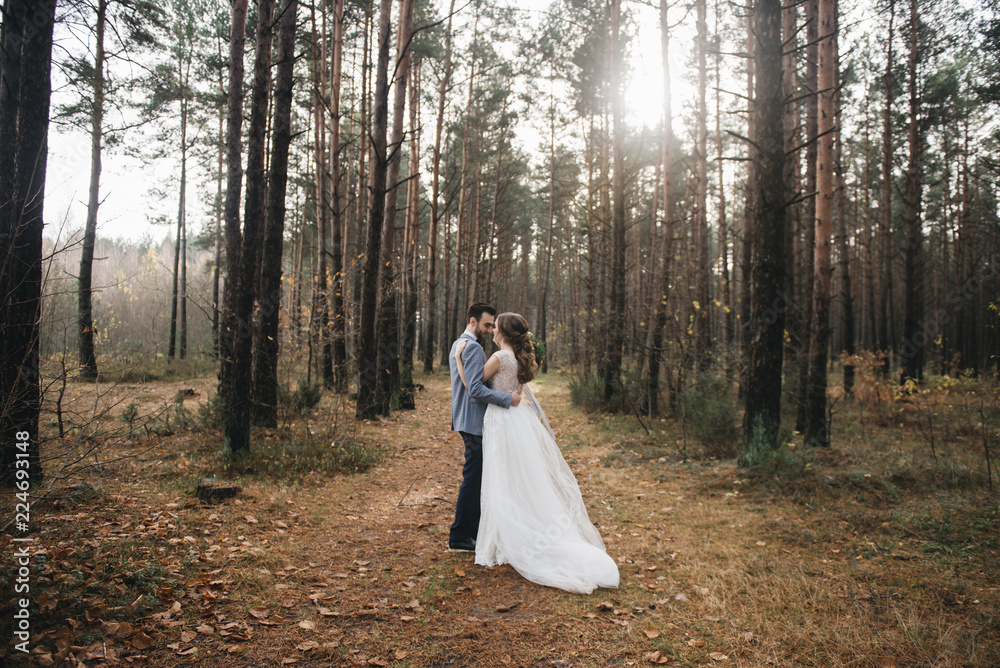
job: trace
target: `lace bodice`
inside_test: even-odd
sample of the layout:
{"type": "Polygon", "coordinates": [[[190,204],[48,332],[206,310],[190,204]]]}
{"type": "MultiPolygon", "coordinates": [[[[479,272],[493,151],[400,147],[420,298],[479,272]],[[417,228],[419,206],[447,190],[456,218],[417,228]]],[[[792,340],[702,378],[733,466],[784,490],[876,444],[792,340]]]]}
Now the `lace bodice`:
{"type": "Polygon", "coordinates": [[[491,378],[488,384],[491,388],[499,392],[511,394],[521,386],[517,379],[518,367],[516,359],[513,353],[503,350],[499,350],[493,354],[499,360],[499,367],[496,373],[491,378]]]}

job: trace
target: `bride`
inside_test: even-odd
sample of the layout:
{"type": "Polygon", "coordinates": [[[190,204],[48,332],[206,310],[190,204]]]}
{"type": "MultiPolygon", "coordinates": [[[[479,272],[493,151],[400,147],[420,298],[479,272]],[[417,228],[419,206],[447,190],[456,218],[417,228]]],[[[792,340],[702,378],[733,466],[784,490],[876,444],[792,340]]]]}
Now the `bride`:
{"type": "MultiPolygon", "coordinates": [[[[537,366],[527,321],[517,313],[502,313],[497,317],[494,341],[501,347],[485,364],[484,378],[495,391],[510,392],[521,388],[526,401],[507,410],[489,404],[484,418],[483,437],[482,513],[476,543],[476,564],[487,566],[508,563],[525,578],[536,583],[579,593],[589,593],[598,587],[617,588],[620,574],[614,561],[605,551],[601,537],[589,519],[576,481],[557,446],[543,411],[526,385],[536,374],[537,366]]],[[[465,381],[459,349],[458,370],[465,381]]]]}

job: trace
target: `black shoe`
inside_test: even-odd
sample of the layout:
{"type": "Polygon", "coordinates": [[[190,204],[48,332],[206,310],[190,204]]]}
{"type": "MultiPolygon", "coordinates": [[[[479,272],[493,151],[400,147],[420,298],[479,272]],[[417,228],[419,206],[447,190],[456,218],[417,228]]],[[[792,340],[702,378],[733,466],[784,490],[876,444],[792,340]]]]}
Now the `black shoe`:
{"type": "Polygon", "coordinates": [[[463,538],[465,539],[453,540],[449,540],[449,551],[454,552],[475,552],[476,547],[476,543],[475,539],[469,538],[463,538]]]}

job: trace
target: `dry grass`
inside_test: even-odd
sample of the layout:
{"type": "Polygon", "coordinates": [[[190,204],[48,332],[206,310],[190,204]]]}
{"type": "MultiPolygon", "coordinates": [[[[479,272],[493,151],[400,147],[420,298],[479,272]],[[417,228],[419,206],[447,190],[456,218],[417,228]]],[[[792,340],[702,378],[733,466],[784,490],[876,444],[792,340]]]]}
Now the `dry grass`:
{"type": "MultiPolygon", "coordinates": [[[[656,422],[648,438],[632,418],[590,418],[572,407],[564,380],[544,377],[536,390],[578,479],[592,517],[621,568],[622,587],[583,597],[527,583],[508,567],[476,568],[470,555],[447,553],[445,545],[460,476],[462,445],[448,429],[448,390],[444,376],[425,376],[417,410],[357,427],[357,435],[385,443],[389,458],[366,472],[349,476],[308,473],[285,478],[246,473],[239,498],[213,506],[199,505],[191,495],[196,479],[218,467],[218,435],[210,432],[181,433],[118,446],[145,455],[104,467],[90,480],[100,495],[78,507],[51,509],[34,520],[45,555],[34,591],[57,603],[40,611],[33,627],[41,654],[92,665],[305,666],[352,665],[433,666],[644,666],[657,662],[679,666],[1000,666],[999,574],[1000,498],[985,491],[971,383],[873,408],[838,403],[832,451],[794,450],[753,473],[725,461],[683,459],[675,422],[656,422]],[[918,419],[933,409],[940,436],[933,456],[918,419]]],[[[259,433],[257,439],[282,439],[281,431],[259,433]]]]}

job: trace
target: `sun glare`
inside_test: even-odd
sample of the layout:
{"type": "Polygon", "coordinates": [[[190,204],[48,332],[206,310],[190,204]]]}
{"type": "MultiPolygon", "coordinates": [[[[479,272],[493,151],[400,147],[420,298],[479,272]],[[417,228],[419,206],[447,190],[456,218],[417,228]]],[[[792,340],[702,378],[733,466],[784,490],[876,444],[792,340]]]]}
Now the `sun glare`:
{"type": "MultiPolygon", "coordinates": [[[[663,106],[663,78],[661,48],[661,34],[659,26],[658,12],[646,7],[640,7],[635,21],[636,33],[632,36],[628,61],[629,70],[625,94],[626,122],[638,126],[655,127],[661,123],[663,106]]],[[[681,26],[675,30],[671,40],[670,62],[672,106],[675,123],[684,102],[694,91],[684,74],[685,50],[691,47],[685,27],[681,26]]]]}
{"type": "Polygon", "coordinates": [[[658,66],[655,71],[635,72],[625,91],[626,121],[631,125],[654,127],[660,124],[663,113],[663,95],[662,76],[658,66]]]}

